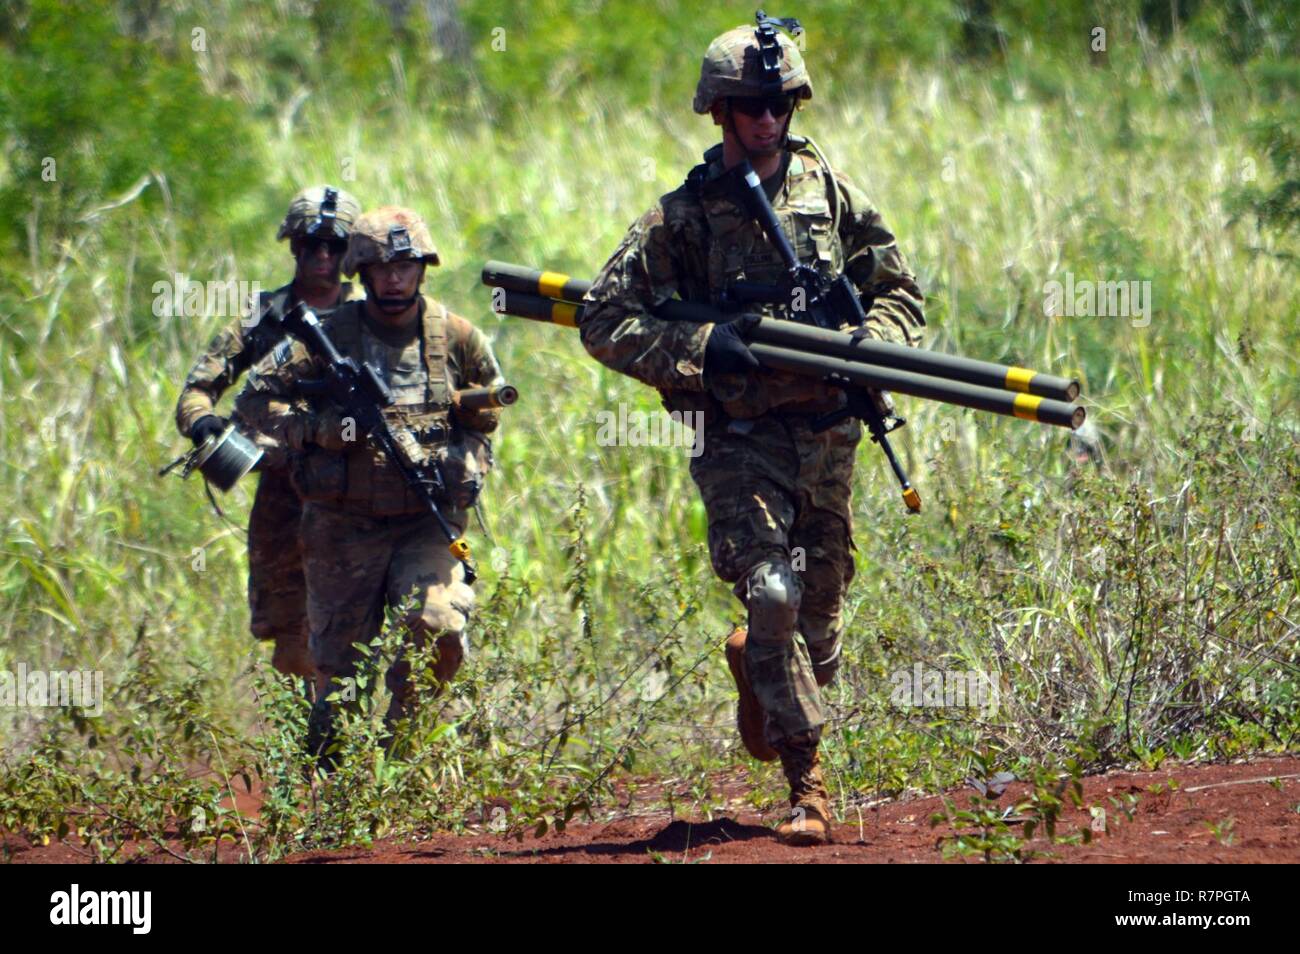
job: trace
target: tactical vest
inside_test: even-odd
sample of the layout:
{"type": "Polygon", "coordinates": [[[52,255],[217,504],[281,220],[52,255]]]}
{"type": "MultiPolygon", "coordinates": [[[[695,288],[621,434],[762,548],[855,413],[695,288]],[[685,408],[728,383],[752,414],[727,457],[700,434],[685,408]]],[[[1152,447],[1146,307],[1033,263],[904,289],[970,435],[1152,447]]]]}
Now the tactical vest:
{"type": "MultiPolygon", "coordinates": [[[[777,251],[766,238],[757,222],[748,214],[733,188],[726,188],[727,177],[710,178],[710,167],[721,160],[722,148],[719,144],[704,154],[704,162],[691,171],[687,180],[700,204],[708,227],[707,275],[710,304],[721,306],[726,289],[737,280],[770,284],[779,282],[787,271],[777,251]]],[[[832,171],[809,141],[793,136],[785,180],[772,203],[783,230],[801,262],[812,265],[828,277],[838,274],[844,266],[844,252],[838,232],[841,201],[832,171]]],[[[751,418],[788,405],[833,405],[836,392],[822,383],[784,373],[761,376],[725,375],[710,383],[710,390],[728,418],[751,418]]],[[[744,305],[746,311],[798,322],[808,321],[807,312],[794,312],[785,304],[755,303],[744,305]]]]}
{"type": "MultiPolygon", "coordinates": [[[[705,162],[693,169],[688,178],[702,206],[710,237],[706,267],[712,304],[720,304],[724,290],[733,282],[743,280],[767,283],[779,281],[786,271],[777,252],[731,190],[712,187],[720,180],[708,178],[711,165],[722,158],[720,144],[704,154],[705,162]]],[[[812,265],[832,277],[843,267],[843,249],[838,235],[839,193],[831,171],[805,139],[793,139],[784,183],[771,204],[800,261],[812,265]]],[[[791,320],[801,320],[785,306],[755,304],[750,310],[791,320]]]]}
{"type": "MultiPolygon", "coordinates": [[[[382,411],[403,451],[412,463],[426,463],[451,438],[452,385],[448,363],[448,313],[444,305],[424,297],[421,311],[420,358],[423,371],[417,388],[409,382],[394,381],[393,370],[381,360],[386,351],[366,344],[377,340],[363,331],[362,302],[350,303],[333,312],[325,326],[340,353],[360,364],[370,360],[394,393],[394,404],[382,411]]],[[[332,503],[350,511],[376,516],[423,512],[427,507],[383,451],[360,439],[355,448],[341,454],[315,449],[303,456],[298,472],[303,499],[332,503]]]]}

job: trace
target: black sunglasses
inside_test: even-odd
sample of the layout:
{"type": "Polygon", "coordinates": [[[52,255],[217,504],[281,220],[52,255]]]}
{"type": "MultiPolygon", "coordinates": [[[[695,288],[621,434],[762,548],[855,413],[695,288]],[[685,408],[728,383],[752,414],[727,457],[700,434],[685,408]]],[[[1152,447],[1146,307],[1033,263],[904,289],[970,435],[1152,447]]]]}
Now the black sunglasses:
{"type": "Polygon", "coordinates": [[[793,110],[797,97],[794,93],[776,96],[730,97],[730,103],[734,110],[750,118],[761,118],[765,112],[770,111],[774,118],[781,118],[793,110]]]}
{"type": "Polygon", "coordinates": [[[326,246],[331,256],[336,257],[343,255],[347,248],[347,239],[307,238],[303,238],[300,247],[308,256],[316,256],[319,246],[326,246]]]}

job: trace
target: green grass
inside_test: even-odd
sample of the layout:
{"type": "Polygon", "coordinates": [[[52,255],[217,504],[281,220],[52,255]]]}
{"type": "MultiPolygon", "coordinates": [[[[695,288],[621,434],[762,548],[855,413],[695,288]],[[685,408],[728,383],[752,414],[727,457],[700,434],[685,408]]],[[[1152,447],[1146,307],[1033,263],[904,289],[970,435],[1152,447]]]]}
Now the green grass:
{"type": "MultiPolygon", "coordinates": [[[[712,127],[675,100],[637,109],[584,88],[511,121],[442,124],[409,107],[373,117],[344,92],[306,101],[294,123],[254,116],[265,179],[256,198],[232,195],[238,218],[265,221],[261,243],[198,242],[188,224],[202,210],[168,205],[162,181],[149,183],[150,214],[130,202],[55,238],[34,225],[29,261],[0,299],[0,500],[0,667],[101,668],[110,698],[100,719],[0,709],[0,826],[54,835],[81,829],[92,851],[119,858],[127,834],[163,832],[167,818],[206,818],[182,848],[202,858],[224,837],[270,858],[294,847],[481,824],[499,804],[512,831],[562,825],[574,811],[611,811],[613,781],[655,774],[682,782],[700,812],[714,806],[704,773],[748,765],[760,806],[781,801],[780,773],[744,760],[734,733],[732,688],[718,647],[740,609],[709,569],[702,514],[682,451],[597,446],[598,410],[659,407],[654,393],[595,364],[570,331],[492,315],[477,270],[491,257],[593,275],[634,217],[675,184],[713,139],[712,127]],[[295,764],[302,707],[267,675],[266,649],[248,638],[243,530],[252,481],[221,500],[226,519],[213,515],[198,485],[153,476],[180,448],[170,414],[187,365],[219,320],[152,317],[152,283],[172,274],[282,282],[289,260],[270,239],[284,199],[302,183],[340,180],[368,204],[407,203],[427,215],[446,266],[430,273],[427,290],[484,327],[522,401],[507,412],[486,501],[489,535],[473,534],[482,569],[470,660],[453,691],[412,726],[407,760],[374,757],[364,712],[340,783],[306,792],[295,764]],[[248,833],[216,803],[244,770],[273,793],[264,828],[248,833]]],[[[931,347],[1078,376],[1105,450],[1105,465],[1073,470],[1062,431],[900,397],[909,424],[895,441],[926,503],[921,517],[905,516],[887,468],[868,444],[860,454],[855,496],[858,574],[850,594],[846,664],[834,689],[826,752],[840,809],[860,800],[958,783],[979,763],[1022,773],[1075,756],[1092,766],[1164,758],[1212,758],[1294,747],[1297,727],[1297,353],[1299,308],[1292,232],[1234,216],[1228,197],[1239,187],[1273,188],[1277,174],[1251,130],[1283,109],[1232,68],[1179,41],[1162,48],[1117,45],[1108,70],[1013,50],[1003,66],[907,65],[865,89],[841,82],[796,120],[873,197],[923,282],[931,347]],[[1069,272],[1079,279],[1151,280],[1155,306],[1149,327],[1118,318],[1046,318],[1042,285],[1069,272]],[[889,674],[916,664],[991,673],[1001,684],[999,711],[894,708],[889,674]]]]}

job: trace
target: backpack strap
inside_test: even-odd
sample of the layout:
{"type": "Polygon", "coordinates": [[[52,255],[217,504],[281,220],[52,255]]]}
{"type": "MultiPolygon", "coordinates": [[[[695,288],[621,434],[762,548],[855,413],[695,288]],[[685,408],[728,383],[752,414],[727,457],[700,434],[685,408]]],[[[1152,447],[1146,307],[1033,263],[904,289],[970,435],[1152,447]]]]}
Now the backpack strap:
{"type": "Polygon", "coordinates": [[[422,356],[427,375],[426,396],[431,405],[450,406],[449,379],[447,368],[448,356],[448,311],[442,303],[426,298],[422,316],[422,356]]]}

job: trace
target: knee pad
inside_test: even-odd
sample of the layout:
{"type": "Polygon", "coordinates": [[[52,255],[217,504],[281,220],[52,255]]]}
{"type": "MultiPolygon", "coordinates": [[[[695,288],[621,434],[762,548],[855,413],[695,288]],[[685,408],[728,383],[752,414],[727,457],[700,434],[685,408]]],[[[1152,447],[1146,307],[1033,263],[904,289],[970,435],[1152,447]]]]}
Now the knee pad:
{"type": "Polygon", "coordinates": [[[798,616],[801,594],[801,585],[787,561],[767,560],[753,567],[746,576],[746,603],[748,611],[748,623],[749,639],[761,643],[783,643],[792,640],[798,616]]]}

